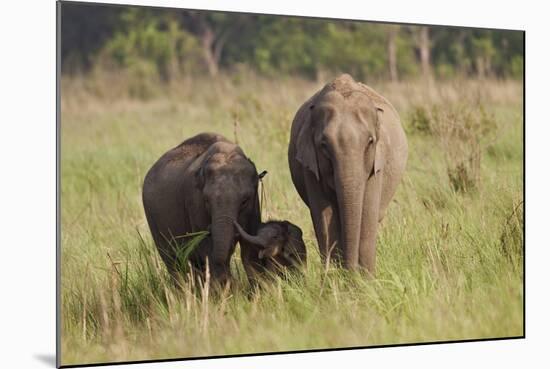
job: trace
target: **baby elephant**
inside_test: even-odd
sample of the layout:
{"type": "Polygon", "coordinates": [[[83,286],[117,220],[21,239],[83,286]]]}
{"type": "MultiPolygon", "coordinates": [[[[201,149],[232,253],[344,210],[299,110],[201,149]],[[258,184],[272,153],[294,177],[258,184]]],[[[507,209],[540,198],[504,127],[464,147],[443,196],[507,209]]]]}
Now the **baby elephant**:
{"type": "Polygon", "coordinates": [[[302,236],[302,232],[299,227],[287,221],[270,221],[260,224],[256,235],[251,235],[244,230],[237,222],[234,222],[235,227],[242,240],[243,240],[256,247],[250,250],[249,260],[253,262],[256,271],[265,270],[276,273],[281,273],[284,268],[289,268],[294,269],[306,263],[306,248],[302,236]]]}

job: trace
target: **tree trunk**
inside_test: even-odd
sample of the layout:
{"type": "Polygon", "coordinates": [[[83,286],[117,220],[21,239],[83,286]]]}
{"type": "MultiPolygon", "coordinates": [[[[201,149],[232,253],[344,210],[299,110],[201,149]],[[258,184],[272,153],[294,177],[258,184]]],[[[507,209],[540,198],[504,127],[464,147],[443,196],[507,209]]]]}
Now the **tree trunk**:
{"type": "Polygon", "coordinates": [[[429,36],[429,27],[420,27],[419,33],[418,46],[420,55],[420,59],[422,74],[424,79],[427,80],[431,79],[430,49],[431,49],[430,41],[429,36]]]}
{"type": "Polygon", "coordinates": [[[201,43],[203,50],[203,57],[209,73],[214,78],[218,73],[218,62],[215,54],[214,53],[213,48],[215,40],[215,36],[213,31],[209,27],[204,27],[203,31],[201,35],[201,43]]]}
{"type": "Polygon", "coordinates": [[[465,43],[466,34],[463,28],[459,32],[458,37],[456,42],[458,46],[457,49],[459,50],[458,59],[458,68],[460,76],[460,77],[464,78],[467,75],[468,71],[468,67],[467,58],[465,51],[466,50],[465,43]]]}
{"type": "Polygon", "coordinates": [[[475,60],[476,68],[479,80],[480,79],[484,79],[485,77],[485,65],[484,58],[480,56],[477,56],[475,60]]]}
{"type": "Polygon", "coordinates": [[[390,78],[394,82],[398,81],[397,58],[396,41],[399,29],[399,26],[389,26],[388,33],[388,41],[387,45],[388,59],[390,78]]]}

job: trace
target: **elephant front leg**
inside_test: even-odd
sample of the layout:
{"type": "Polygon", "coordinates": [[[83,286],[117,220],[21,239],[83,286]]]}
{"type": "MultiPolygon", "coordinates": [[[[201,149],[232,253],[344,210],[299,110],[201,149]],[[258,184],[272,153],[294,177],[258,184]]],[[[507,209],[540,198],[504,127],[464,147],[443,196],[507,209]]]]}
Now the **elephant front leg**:
{"type": "Polygon", "coordinates": [[[341,263],[343,258],[343,253],[339,244],[339,217],[336,208],[327,197],[325,193],[321,190],[318,182],[311,178],[306,178],[308,201],[310,211],[321,257],[324,264],[327,260],[341,263]]]}
{"type": "Polygon", "coordinates": [[[362,218],[359,253],[359,266],[366,269],[370,277],[375,277],[376,251],[376,246],[377,232],[379,223],[380,211],[381,183],[381,175],[377,175],[372,177],[368,180],[365,193],[365,197],[363,203],[362,218]]]}
{"type": "Polygon", "coordinates": [[[333,261],[341,264],[343,260],[343,251],[339,242],[339,218],[332,205],[328,204],[327,206],[321,209],[311,210],[311,215],[313,220],[314,228],[319,245],[320,252],[323,263],[329,261],[333,261]]]}
{"type": "Polygon", "coordinates": [[[257,247],[245,241],[240,240],[241,259],[250,285],[253,289],[257,288],[259,282],[265,270],[262,260],[259,259],[257,247]]]}

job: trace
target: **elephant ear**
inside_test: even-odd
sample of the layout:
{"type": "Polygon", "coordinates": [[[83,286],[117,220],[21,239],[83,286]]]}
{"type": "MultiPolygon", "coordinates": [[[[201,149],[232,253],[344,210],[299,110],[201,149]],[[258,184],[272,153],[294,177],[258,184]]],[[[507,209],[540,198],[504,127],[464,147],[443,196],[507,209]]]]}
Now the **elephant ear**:
{"type": "Polygon", "coordinates": [[[197,189],[202,190],[205,184],[205,169],[209,161],[213,154],[210,155],[205,157],[200,163],[198,168],[195,173],[195,184],[197,188],[197,189]]]}
{"type": "Polygon", "coordinates": [[[374,169],[374,175],[378,175],[384,166],[385,158],[385,156],[381,147],[376,147],[375,150],[374,169]]]}
{"type": "MultiPolygon", "coordinates": [[[[309,110],[307,116],[307,117],[298,135],[296,144],[297,150],[296,160],[300,162],[303,167],[306,168],[312,172],[317,180],[319,180],[319,167],[313,137],[313,124],[309,110]]],[[[311,107],[307,108],[311,110],[311,107]]]]}
{"type": "Polygon", "coordinates": [[[384,150],[382,148],[383,143],[383,139],[380,135],[381,131],[380,127],[381,123],[381,116],[384,111],[382,107],[376,105],[377,117],[377,121],[375,125],[376,143],[374,158],[374,163],[373,174],[376,175],[382,170],[384,166],[385,160],[384,150]]]}
{"type": "Polygon", "coordinates": [[[195,173],[195,182],[197,189],[202,190],[204,186],[205,182],[204,173],[204,164],[199,167],[199,168],[195,173]]]}
{"type": "Polygon", "coordinates": [[[258,184],[256,184],[256,188],[253,201],[254,201],[253,208],[247,223],[246,226],[246,231],[252,234],[257,234],[261,224],[261,215],[260,202],[258,192],[258,184]]]}

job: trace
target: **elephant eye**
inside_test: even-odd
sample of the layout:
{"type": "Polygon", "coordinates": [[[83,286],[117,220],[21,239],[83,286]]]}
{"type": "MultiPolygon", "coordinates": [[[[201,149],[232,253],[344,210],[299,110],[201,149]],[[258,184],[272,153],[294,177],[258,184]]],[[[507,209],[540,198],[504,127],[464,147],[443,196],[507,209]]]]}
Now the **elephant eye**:
{"type": "Polygon", "coordinates": [[[241,203],[241,207],[243,207],[247,205],[250,199],[250,197],[248,197],[244,199],[241,203]]]}
{"type": "Polygon", "coordinates": [[[320,143],[320,145],[321,149],[325,151],[326,152],[330,151],[328,149],[329,147],[327,141],[324,139],[322,139],[320,143]]]}

